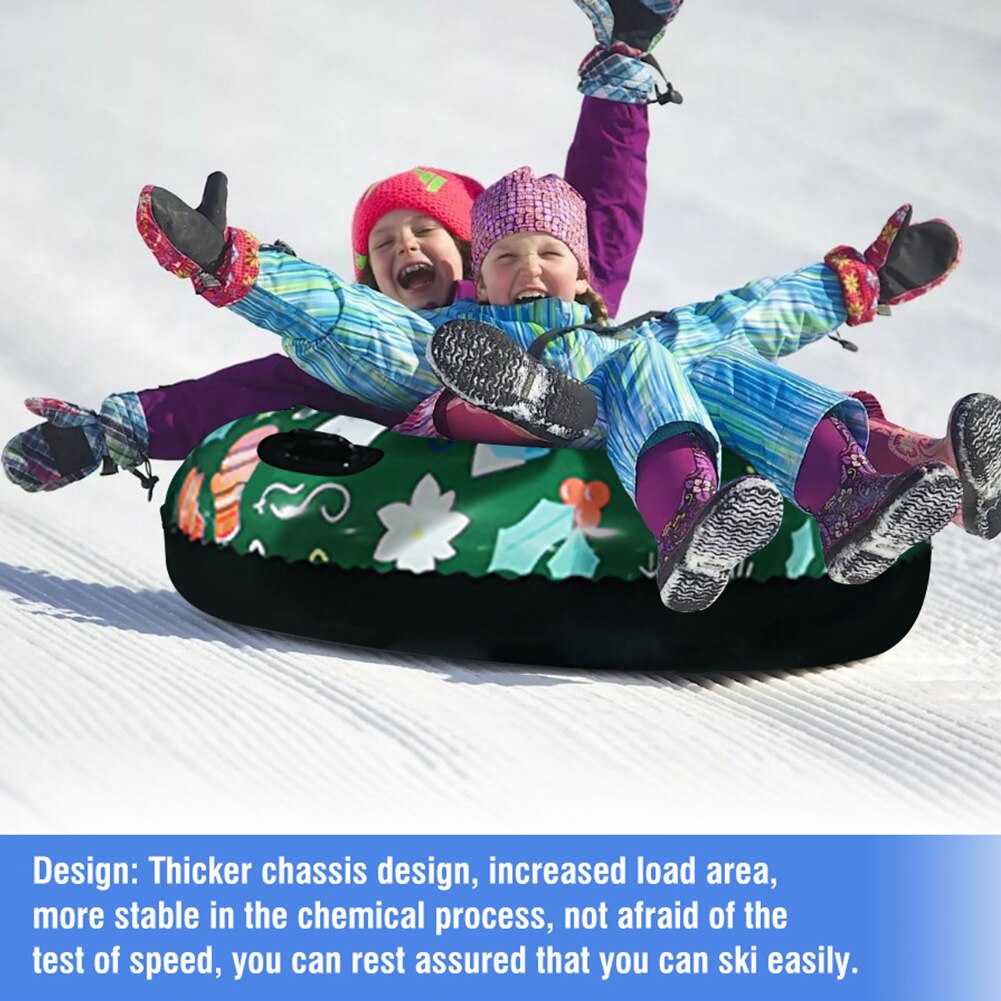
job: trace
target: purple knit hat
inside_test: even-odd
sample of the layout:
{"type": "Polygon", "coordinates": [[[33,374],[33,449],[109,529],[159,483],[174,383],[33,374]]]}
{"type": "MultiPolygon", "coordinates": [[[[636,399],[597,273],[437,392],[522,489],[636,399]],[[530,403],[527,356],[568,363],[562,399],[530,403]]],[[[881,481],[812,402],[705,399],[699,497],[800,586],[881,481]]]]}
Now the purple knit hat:
{"type": "Polygon", "coordinates": [[[585,277],[590,280],[586,204],[578,192],[558,175],[550,174],[537,178],[528,166],[514,170],[489,187],[476,198],[472,210],[472,265],[474,274],[478,276],[483,261],[489,250],[498,240],[511,234],[523,232],[547,233],[564,242],[575,256],[585,277]]]}

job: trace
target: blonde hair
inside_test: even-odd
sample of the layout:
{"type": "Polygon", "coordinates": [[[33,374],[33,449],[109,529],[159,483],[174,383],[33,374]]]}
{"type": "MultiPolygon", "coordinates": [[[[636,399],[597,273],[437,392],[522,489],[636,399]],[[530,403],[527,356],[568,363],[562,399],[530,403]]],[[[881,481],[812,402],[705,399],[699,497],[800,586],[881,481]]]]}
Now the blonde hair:
{"type": "Polygon", "coordinates": [[[591,321],[604,324],[608,322],[609,316],[607,305],[602,295],[594,290],[589,283],[587,289],[575,298],[575,301],[588,307],[591,315],[591,321]]]}

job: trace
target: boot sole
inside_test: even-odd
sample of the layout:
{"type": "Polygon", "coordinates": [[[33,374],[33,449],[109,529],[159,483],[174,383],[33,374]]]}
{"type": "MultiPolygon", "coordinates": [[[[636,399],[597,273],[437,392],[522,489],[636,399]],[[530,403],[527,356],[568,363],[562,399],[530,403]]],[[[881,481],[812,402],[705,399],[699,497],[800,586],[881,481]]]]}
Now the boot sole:
{"type": "Polygon", "coordinates": [[[985,539],[992,539],[1001,534],[1001,401],[991,395],[978,393],[966,396],[953,407],[949,420],[949,434],[963,490],[962,511],[963,527],[969,533],[985,539]]]}
{"type": "Polygon", "coordinates": [[[902,476],[897,490],[888,497],[884,506],[835,544],[827,554],[827,572],[830,579],[841,584],[863,584],[874,579],[887,570],[905,552],[913,546],[930,538],[950,523],[961,501],[962,487],[952,470],[941,462],[916,467],[902,476]]]}
{"type": "Polygon", "coordinates": [[[525,353],[501,330],[479,321],[455,320],[444,324],[435,331],[428,348],[429,363],[444,385],[469,403],[504,417],[546,442],[560,444],[580,438],[592,428],[597,415],[596,403],[592,392],[586,385],[538,361],[525,353]]]}
{"type": "Polygon", "coordinates": [[[774,484],[760,477],[748,477],[725,485],[708,504],[686,538],[660,568],[657,579],[661,600],[669,609],[679,612],[701,611],[716,601],[727,585],[732,569],[742,560],[761,549],[775,536],[781,524],[783,509],[782,498],[774,484]]]}

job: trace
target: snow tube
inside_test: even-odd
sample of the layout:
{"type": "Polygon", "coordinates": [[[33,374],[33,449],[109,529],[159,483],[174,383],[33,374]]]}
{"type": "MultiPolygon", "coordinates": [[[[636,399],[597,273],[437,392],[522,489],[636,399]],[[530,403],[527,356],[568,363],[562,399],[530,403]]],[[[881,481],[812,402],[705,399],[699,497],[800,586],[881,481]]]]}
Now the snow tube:
{"type": "MultiPolygon", "coordinates": [[[[684,615],[663,608],[652,582],[657,550],[602,452],[484,445],[400,436],[366,421],[303,409],[251,415],[216,430],[191,453],[172,479],[162,510],[168,573],[181,596],[210,615],[256,628],[362,647],[443,657],[567,667],[689,671],[785,669],[854,661],[886,651],[907,633],[920,611],[929,575],[930,545],[917,546],[880,578],[864,586],[838,586],[825,577],[815,525],[804,513],[787,504],[781,531],[767,547],[739,566],[720,601],[702,613],[684,615]]],[[[742,475],[747,465],[726,454],[723,477],[742,475]]]]}

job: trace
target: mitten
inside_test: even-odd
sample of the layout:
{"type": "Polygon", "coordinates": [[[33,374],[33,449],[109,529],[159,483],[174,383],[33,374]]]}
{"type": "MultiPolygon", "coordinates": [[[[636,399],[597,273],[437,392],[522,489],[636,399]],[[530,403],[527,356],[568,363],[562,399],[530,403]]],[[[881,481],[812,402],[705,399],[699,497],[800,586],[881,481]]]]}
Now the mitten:
{"type": "Polygon", "coordinates": [[[201,203],[194,210],[170,191],[150,184],[143,188],[139,197],[136,220],[140,235],[162,267],[179,277],[191,279],[196,292],[218,306],[230,305],[246,294],[256,279],[259,269],[259,241],[248,231],[226,227],[227,179],[224,173],[214,172],[207,177],[201,203]]]}
{"type": "Polygon", "coordinates": [[[115,472],[118,467],[134,472],[150,491],[156,479],[138,472],[137,467],[148,462],[149,431],[139,398],[134,392],[110,395],[96,412],[53,398],[30,398],[24,402],[28,410],[45,419],[45,423],[33,427],[17,435],[6,444],[2,456],[3,469],[10,480],[29,492],[56,489],[86,477],[103,465],[105,473],[115,472]]]}
{"type": "Polygon", "coordinates": [[[912,209],[910,205],[904,205],[892,216],[876,240],[865,252],[865,259],[877,269],[880,285],[879,303],[893,305],[916,298],[945,281],[959,263],[962,247],[959,235],[948,222],[937,218],[914,225],[910,224],[912,209]]]}
{"type": "Polygon", "coordinates": [[[961,239],[950,224],[941,219],[933,219],[911,226],[912,206],[906,203],[891,216],[874,242],[862,253],[849,246],[841,245],[825,255],[825,261],[838,276],[844,295],[849,325],[856,325],[873,319],[879,305],[889,306],[914,299],[944,282],[959,263],[962,250],[961,239]]]}
{"type": "Polygon", "coordinates": [[[579,68],[580,81],[579,90],[586,95],[628,103],[681,103],[682,97],[664,78],[657,62],[650,53],[661,37],[668,23],[676,16],[683,0],[574,0],[591,21],[598,44],[586,55],[579,68]]]}

